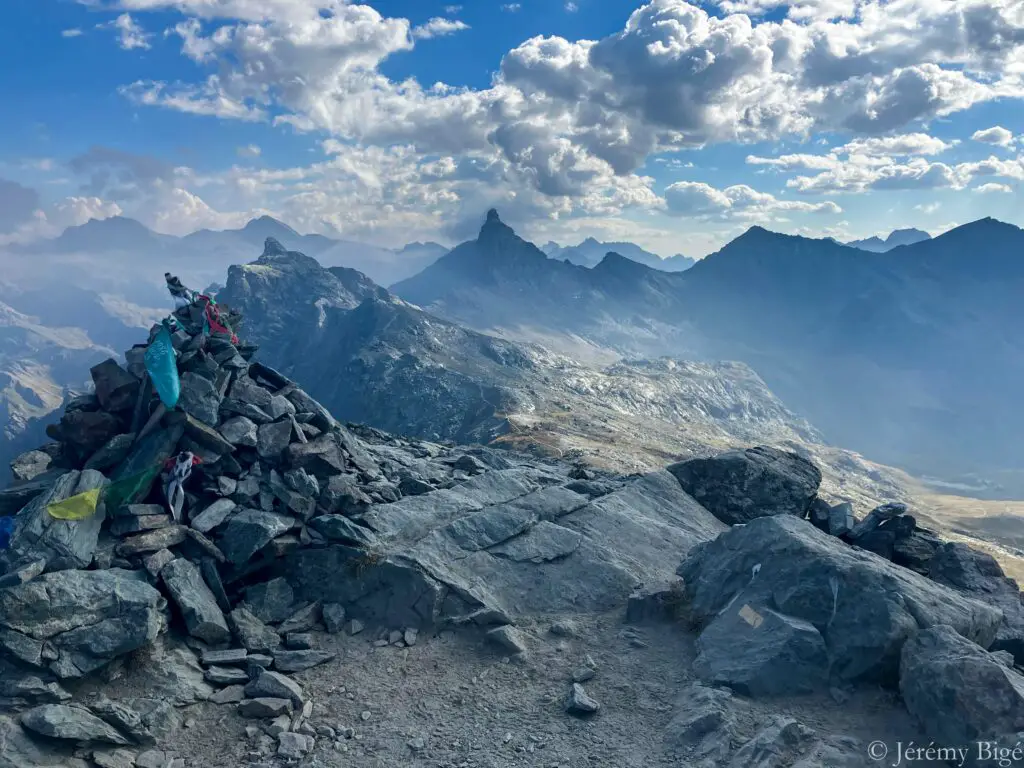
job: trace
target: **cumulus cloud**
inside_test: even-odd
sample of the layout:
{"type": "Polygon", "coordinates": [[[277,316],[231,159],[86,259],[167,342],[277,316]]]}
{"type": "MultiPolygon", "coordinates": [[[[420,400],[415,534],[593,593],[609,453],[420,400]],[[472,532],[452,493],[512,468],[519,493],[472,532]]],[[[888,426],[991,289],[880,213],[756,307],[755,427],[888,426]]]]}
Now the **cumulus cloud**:
{"type": "Polygon", "coordinates": [[[982,193],[1013,193],[1013,188],[1006,184],[990,182],[979,185],[979,186],[973,189],[975,192],[982,193]]]}
{"type": "Polygon", "coordinates": [[[412,36],[416,39],[428,39],[450,35],[463,30],[469,29],[469,25],[461,21],[436,17],[429,20],[426,24],[416,27],[412,31],[412,36]]]}
{"type": "MultiPolygon", "coordinates": [[[[68,227],[81,225],[92,219],[103,219],[122,214],[122,209],[115,203],[90,196],[71,196],[48,206],[35,208],[30,214],[16,226],[7,231],[0,227],[0,246],[16,243],[24,243],[46,238],[56,237],[68,227]]],[[[2,195],[2,185],[0,185],[0,195],[2,195]]]]}
{"type": "Polygon", "coordinates": [[[96,25],[96,29],[113,29],[117,31],[119,40],[119,45],[123,50],[148,49],[152,46],[149,41],[151,37],[135,20],[130,14],[125,13],[110,21],[96,25]]]}
{"type": "MultiPolygon", "coordinates": [[[[405,187],[378,179],[376,203],[381,217],[399,216],[379,206],[422,205],[414,214],[442,210],[453,216],[489,201],[551,220],[601,215],[631,207],[659,210],[670,205],[639,172],[651,155],[717,143],[816,138],[822,132],[850,136],[844,145],[824,155],[800,154],[750,159],[750,164],[803,175],[788,182],[791,189],[806,193],[962,186],[992,165],[970,169],[930,161],[955,143],[923,133],[923,124],[983,102],[1024,96],[1024,21],[1018,0],[798,0],[784,4],[768,0],[721,1],[715,15],[683,0],[650,0],[635,10],[621,29],[597,41],[535,36],[505,53],[491,87],[477,89],[390,79],[381,69],[388,58],[440,33],[458,31],[459,21],[437,18],[415,28],[405,19],[387,17],[367,5],[341,0],[117,0],[124,12],[176,11],[185,18],[171,30],[185,56],[205,75],[182,82],[146,81],[125,84],[121,92],[136,103],[226,119],[257,121],[330,136],[343,150],[329,162],[349,162],[352,173],[368,173],[356,156],[379,150],[405,187]]],[[[350,189],[339,166],[301,182],[238,177],[237,187],[283,185],[324,216],[347,205],[324,189],[350,189]]],[[[676,188],[677,209],[693,198],[707,206],[722,198],[699,188],[676,188]]],[[[729,200],[728,215],[757,208],[736,191],[712,190],[729,200]]],[[[775,211],[813,213],[818,208],[778,207],[787,201],[775,199],[775,211]]]]}
{"type": "Polygon", "coordinates": [[[976,131],[971,135],[972,140],[983,143],[1006,147],[1012,146],[1014,140],[1014,136],[1012,132],[1001,126],[996,126],[991,128],[976,131]]]}
{"type": "Polygon", "coordinates": [[[250,159],[259,157],[262,153],[261,149],[258,145],[250,144],[250,145],[238,147],[236,150],[236,154],[240,157],[250,159]]]}
{"type": "Polygon", "coordinates": [[[781,200],[768,193],[759,192],[746,185],[734,185],[721,190],[702,182],[676,182],[665,189],[665,199],[668,211],[675,215],[693,217],[716,216],[754,220],[785,212],[819,213],[838,214],[842,212],[841,208],[833,202],[811,203],[804,201],[781,200]]]}

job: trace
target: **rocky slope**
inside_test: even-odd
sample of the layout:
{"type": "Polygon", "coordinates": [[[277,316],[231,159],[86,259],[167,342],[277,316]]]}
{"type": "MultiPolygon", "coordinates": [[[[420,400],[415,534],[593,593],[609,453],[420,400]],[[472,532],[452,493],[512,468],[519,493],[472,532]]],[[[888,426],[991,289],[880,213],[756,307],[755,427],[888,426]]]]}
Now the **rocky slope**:
{"type": "Polygon", "coordinates": [[[449,447],[342,424],[293,381],[255,359],[253,346],[205,334],[186,309],[174,338],[182,394],[176,409],[162,407],[142,374],[143,347],[92,368],[96,394],[68,405],[50,444],[16,462],[21,484],[0,494],[0,509],[18,511],[0,562],[0,764],[2,768],[376,767],[428,761],[441,766],[590,765],[864,766],[869,740],[891,747],[928,739],[946,747],[968,738],[1011,747],[1024,712],[1024,617],[1019,592],[990,558],[922,531],[899,503],[864,512],[820,499],[821,470],[799,455],[763,447],[681,462],[643,476],[620,476],[505,451],[449,447]],[[157,474],[182,450],[201,458],[185,481],[181,517],[169,515],[157,474]]]}
{"type": "Polygon", "coordinates": [[[1020,493],[1024,483],[1004,484],[1024,469],[1013,456],[1018,424],[1017,392],[1024,381],[1024,350],[1009,330],[1020,326],[1021,269],[1016,255],[1024,246],[1024,231],[988,218],[885,254],[872,254],[831,241],[781,235],[756,227],[683,273],[668,274],[610,256],[592,270],[543,258],[542,253],[503,225],[493,211],[477,240],[461,245],[418,276],[392,287],[398,295],[447,319],[511,338],[579,346],[580,339],[625,356],[668,356],[702,360],[735,359],[749,364],[787,404],[820,428],[828,440],[917,473],[942,478],[970,472],[1000,479],[1009,498],[1020,493]],[[968,263],[961,258],[967,250],[977,255],[968,263]]]}
{"type": "MultiPolygon", "coordinates": [[[[535,344],[515,343],[474,332],[419,309],[352,275],[320,267],[314,259],[280,249],[274,240],[262,258],[247,266],[233,267],[220,299],[246,312],[246,335],[260,345],[264,359],[296,380],[342,419],[367,423],[386,430],[437,440],[489,442],[552,456],[581,456],[596,466],[615,471],[648,471],[668,461],[755,442],[794,446],[828,466],[826,486],[833,499],[870,503],[878,498],[904,496],[891,472],[867,465],[861,458],[827,446],[812,426],[789,411],[747,365],[728,363],[699,363],[671,360],[623,361],[607,366],[585,365],[535,344]]],[[[615,269],[633,270],[633,262],[607,258],[600,269],[612,278],[615,269]]]]}

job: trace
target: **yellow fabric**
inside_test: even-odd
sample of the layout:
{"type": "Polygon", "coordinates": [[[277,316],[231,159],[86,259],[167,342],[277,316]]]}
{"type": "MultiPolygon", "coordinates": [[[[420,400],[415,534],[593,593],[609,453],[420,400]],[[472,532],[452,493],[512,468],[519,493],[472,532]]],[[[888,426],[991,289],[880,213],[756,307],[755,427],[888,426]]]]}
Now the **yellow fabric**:
{"type": "Polygon", "coordinates": [[[64,520],[80,520],[88,518],[95,514],[102,489],[98,488],[71,497],[62,501],[47,505],[47,511],[53,518],[64,520]]]}

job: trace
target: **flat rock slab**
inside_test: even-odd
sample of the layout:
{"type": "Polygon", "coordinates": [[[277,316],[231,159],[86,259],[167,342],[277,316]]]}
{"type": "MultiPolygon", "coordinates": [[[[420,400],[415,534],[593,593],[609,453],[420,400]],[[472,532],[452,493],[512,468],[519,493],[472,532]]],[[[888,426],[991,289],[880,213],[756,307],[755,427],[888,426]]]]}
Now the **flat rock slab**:
{"type": "Polygon", "coordinates": [[[373,531],[355,523],[343,516],[331,514],[314,518],[309,522],[309,526],[330,541],[336,541],[354,546],[365,548],[372,548],[377,542],[377,536],[373,531]]]}
{"type": "Polygon", "coordinates": [[[961,634],[987,647],[993,641],[1001,620],[1001,612],[871,554],[854,549],[792,515],[758,518],[743,526],[731,529],[714,540],[693,549],[676,572],[683,578],[686,608],[693,621],[709,623],[731,603],[761,605],[812,624],[823,636],[829,650],[832,675],[845,680],[870,680],[893,686],[897,684],[900,652],[905,641],[926,625],[948,624],[961,634]]]}
{"type": "Polygon", "coordinates": [[[246,718],[259,719],[267,719],[289,714],[293,711],[293,702],[287,698],[261,697],[242,701],[237,709],[239,715],[246,718]]]}
{"type": "Polygon", "coordinates": [[[115,729],[86,709],[69,705],[52,704],[38,706],[22,714],[21,723],[26,729],[47,737],[78,742],[101,742],[123,746],[127,745],[131,742],[115,729]]]}
{"type": "Polygon", "coordinates": [[[187,539],[187,527],[180,525],[171,525],[124,539],[116,548],[116,552],[123,557],[129,557],[171,548],[179,545],[187,539]]]}
{"type": "Polygon", "coordinates": [[[230,622],[234,633],[238,640],[248,652],[268,651],[280,647],[281,639],[276,631],[262,622],[244,607],[239,607],[230,613],[230,622]]]}
{"type": "Polygon", "coordinates": [[[212,592],[204,580],[198,568],[185,558],[179,558],[167,564],[159,574],[182,614],[190,635],[208,643],[216,645],[228,641],[231,636],[231,632],[212,592]]]}
{"type": "Polygon", "coordinates": [[[730,525],[747,522],[758,517],[784,514],[805,517],[822,479],[821,472],[812,462],[793,453],[767,447],[756,447],[750,449],[730,451],[710,458],[697,458],[671,465],[666,469],[677,478],[684,490],[722,521],[730,525]]]}
{"type": "Polygon", "coordinates": [[[230,499],[218,499],[192,518],[189,524],[193,529],[205,534],[224,523],[238,505],[230,499]]]}
{"type": "Polygon", "coordinates": [[[252,698],[277,698],[288,699],[297,707],[301,707],[305,702],[305,695],[301,687],[294,681],[280,673],[264,671],[246,685],[245,691],[246,695],[252,698]]]}
{"type": "Polygon", "coordinates": [[[336,658],[337,654],[331,652],[316,650],[278,650],[273,653],[275,670],[287,673],[293,673],[326,663],[336,658]]]}

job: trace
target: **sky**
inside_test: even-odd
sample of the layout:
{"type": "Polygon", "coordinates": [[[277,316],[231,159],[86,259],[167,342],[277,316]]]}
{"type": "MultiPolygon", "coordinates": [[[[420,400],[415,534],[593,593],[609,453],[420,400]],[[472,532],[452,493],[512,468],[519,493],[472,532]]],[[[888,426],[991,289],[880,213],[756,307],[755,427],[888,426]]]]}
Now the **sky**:
{"type": "Polygon", "coordinates": [[[716,0],[698,4],[677,0],[465,0],[464,4],[411,0],[5,0],[0,36],[0,245],[48,237],[91,219],[123,214],[167,235],[237,227],[256,215],[271,214],[299,230],[390,246],[421,239],[454,245],[473,236],[490,206],[526,238],[572,245],[588,237],[635,242],[661,255],[705,256],[755,223],[777,231],[850,240],[913,225],[935,234],[986,215],[1024,226],[1024,4],[1019,0],[716,0]]]}

